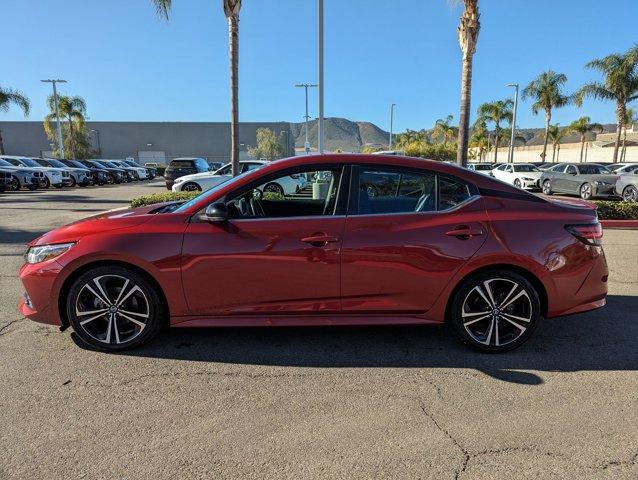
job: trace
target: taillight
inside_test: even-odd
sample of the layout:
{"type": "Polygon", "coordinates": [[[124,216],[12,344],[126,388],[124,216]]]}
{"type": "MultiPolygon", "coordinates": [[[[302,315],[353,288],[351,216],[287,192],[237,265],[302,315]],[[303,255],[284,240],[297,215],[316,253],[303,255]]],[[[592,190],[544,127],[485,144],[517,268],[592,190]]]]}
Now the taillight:
{"type": "Polygon", "coordinates": [[[589,245],[594,245],[598,246],[602,245],[603,230],[601,224],[597,222],[593,224],[586,224],[566,225],[564,228],[582,242],[589,245]]]}

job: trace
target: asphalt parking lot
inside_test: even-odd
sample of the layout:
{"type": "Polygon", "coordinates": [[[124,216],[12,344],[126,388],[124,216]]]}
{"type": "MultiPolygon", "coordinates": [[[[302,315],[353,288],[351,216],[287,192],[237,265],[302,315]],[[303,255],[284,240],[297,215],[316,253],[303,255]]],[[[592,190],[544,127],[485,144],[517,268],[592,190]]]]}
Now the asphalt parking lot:
{"type": "Polygon", "coordinates": [[[148,347],[118,355],[78,349],[72,333],[22,319],[15,308],[22,289],[17,276],[25,243],[46,230],[104,210],[126,206],[134,195],[165,190],[160,180],[152,183],[57,191],[22,192],[0,195],[0,479],[322,478],[511,478],[638,479],[638,231],[605,231],[604,243],[611,271],[608,306],[599,311],[542,322],[533,339],[517,351],[501,355],[478,354],[460,346],[444,328],[423,327],[232,329],[167,331],[148,347]]]}

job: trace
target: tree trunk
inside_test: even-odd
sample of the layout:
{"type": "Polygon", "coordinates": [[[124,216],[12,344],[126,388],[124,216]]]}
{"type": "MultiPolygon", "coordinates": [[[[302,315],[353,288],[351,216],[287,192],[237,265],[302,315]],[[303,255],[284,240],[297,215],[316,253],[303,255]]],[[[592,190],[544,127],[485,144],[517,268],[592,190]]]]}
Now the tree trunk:
{"type": "Polygon", "coordinates": [[[552,160],[552,163],[555,163],[556,145],[555,142],[554,144],[553,142],[552,160]]]}
{"type": "Polygon", "coordinates": [[[0,132],[0,155],[4,155],[5,153],[3,141],[1,129],[0,132]]]}
{"type": "Polygon", "coordinates": [[[497,162],[498,149],[499,145],[500,129],[498,125],[499,124],[496,124],[495,129],[495,148],[494,163],[498,163],[497,162]]]}
{"type": "Polygon", "coordinates": [[[69,120],[69,142],[71,153],[71,159],[75,159],[76,158],[75,145],[75,141],[73,127],[73,121],[70,117],[69,120]]]}
{"type": "Polygon", "coordinates": [[[616,112],[617,116],[617,129],[613,155],[613,163],[616,163],[618,160],[618,154],[620,145],[621,133],[622,128],[624,123],[624,118],[626,114],[626,107],[624,103],[618,103],[616,112]]]}
{"type": "MultiPolygon", "coordinates": [[[[623,133],[622,148],[621,157],[621,161],[623,162],[625,161],[626,153],[626,140],[627,136],[626,125],[623,133]]],[[[0,148],[1,146],[1,137],[0,139],[0,148]]]]}
{"type": "Polygon", "coordinates": [[[557,163],[559,160],[560,150],[561,148],[559,143],[557,150],[557,154],[556,159],[557,163]]]}
{"type": "Polygon", "coordinates": [[[462,52],[462,64],[460,108],[459,125],[457,147],[457,164],[463,166],[467,165],[469,134],[469,125],[471,101],[471,90],[473,59],[479,34],[480,28],[478,5],[478,0],[464,0],[465,8],[460,20],[460,22],[457,32],[459,44],[462,52]]]}
{"type": "Polygon", "coordinates": [[[229,36],[230,81],[231,95],[231,161],[232,175],[235,176],[239,174],[239,125],[238,102],[238,64],[239,46],[238,42],[239,18],[236,14],[228,16],[229,36]]]}
{"type": "Polygon", "coordinates": [[[549,127],[551,119],[551,111],[546,111],[546,119],[545,132],[544,139],[543,150],[541,154],[542,161],[545,161],[547,149],[548,141],[548,137],[549,127]]]}
{"type": "Polygon", "coordinates": [[[583,161],[583,157],[585,142],[585,135],[583,134],[581,134],[581,140],[580,159],[580,163],[584,162],[583,161]]]}

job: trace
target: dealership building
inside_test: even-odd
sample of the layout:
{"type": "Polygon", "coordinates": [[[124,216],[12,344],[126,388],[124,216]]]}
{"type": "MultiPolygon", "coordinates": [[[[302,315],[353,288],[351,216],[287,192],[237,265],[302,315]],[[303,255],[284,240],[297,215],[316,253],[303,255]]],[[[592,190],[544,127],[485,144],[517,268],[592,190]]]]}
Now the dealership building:
{"type": "MultiPolygon", "coordinates": [[[[140,163],[153,162],[164,164],[177,157],[202,157],[210,161],[229,162],[230,150],[230,124],[223,122],[106,122],[88,121],[91,143],[99,158],[116,159],[131,157],[139,159],[140,163]]],[[[39,157],[51,156],[55,145],[45,134],[42,121],[2,121],[0,127],[6,154],[39,157]]],[[[256,133],[259,128],[267,128],[275,132],[281,144],[290,156],[294,155],[294,139],[288,122],[242,122],[239,127],[240,151],[240,159],[248,158],[247,148],[256,145],[256,133]]]]}

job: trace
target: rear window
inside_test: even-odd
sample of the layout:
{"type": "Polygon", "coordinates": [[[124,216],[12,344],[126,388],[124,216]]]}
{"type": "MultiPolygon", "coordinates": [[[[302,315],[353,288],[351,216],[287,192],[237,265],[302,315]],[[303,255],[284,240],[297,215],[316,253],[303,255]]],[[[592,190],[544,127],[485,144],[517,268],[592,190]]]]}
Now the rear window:
{"type": "Polygon", "coordinates": [[[193,161],[191,160],[174,160],[170,162],[170,167],[179,168],[193,168],[193,161]]]}

